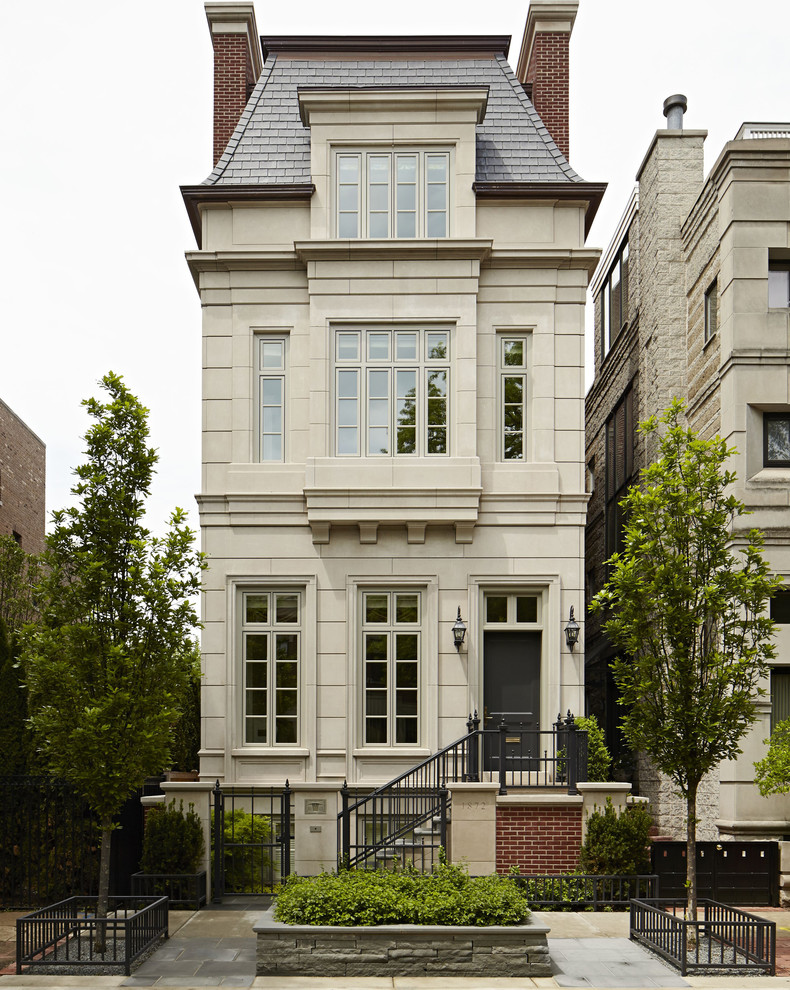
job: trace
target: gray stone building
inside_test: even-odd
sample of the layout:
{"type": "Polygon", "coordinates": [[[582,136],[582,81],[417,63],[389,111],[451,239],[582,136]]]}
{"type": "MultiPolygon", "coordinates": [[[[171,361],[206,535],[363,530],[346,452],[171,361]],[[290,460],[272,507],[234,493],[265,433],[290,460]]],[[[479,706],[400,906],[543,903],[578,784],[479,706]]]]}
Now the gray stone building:
{"type": "MultiPolygon", "coordinates": [[[[687,399],[689,424],[705,436],[720,434],[738,451],[729,465],[738,475],[732,490],[752,512],[742,523],[765,531],[767,556],[774,571],[790,581],[790,298],[790,125],[745,124],[722,150],[708,177],[703,174],[703,145],[707,132],[683,129],[684,98],[672,98],[664,105],[672,127],[657,131],[637,172],[637,186],[591,283],[595,304],[595,378],[586,400],[586,459],[591,496],[586,531],[586,600],[605,582],[605,561],[619,546],[622,524],[618,502],[653,454],[635,431],[635,425],[679,396],[687,399]]],[[[753,783],[753,762],[764,754],[763,742],[775,721],[790,716],[790,641],[788,592],[779,592],[772,604],[772,615],[778,623],[776,665],[758,703],[759,720],[745,741],[743,755],[725,763],[702,785],[700,838],[781,838],[790,831],[790,803],[785,797],[761,798],[753,783]]],[[[616,694],[609,668],[614,653],[593,616],[586,623],[586,687],[588,711],[598,715],[615,750],[625,758],[623,773],[632,772],[641,792],[650,796],[661,833],[682,837],[685,828],[681,803],[643,760],[630,767],[618,736],[616,694]]]]}

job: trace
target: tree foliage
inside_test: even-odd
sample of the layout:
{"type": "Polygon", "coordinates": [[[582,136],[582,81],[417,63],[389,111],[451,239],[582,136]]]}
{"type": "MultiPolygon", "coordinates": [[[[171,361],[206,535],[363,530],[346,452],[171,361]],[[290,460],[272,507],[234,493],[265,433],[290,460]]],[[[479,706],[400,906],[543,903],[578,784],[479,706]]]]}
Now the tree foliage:
{"type": "Polygon", "coordinates": [[[588,759],[586,780],[592,782],[604,782],[609,780],[611,762],[611,756],[606,745],[604,733],[597,721],[595,715],[577,716],[575,720],[576,727],[587,732],[588,759]]]}
{"type": "Polygon", "coordinates": [[[18,645],[15,637],[9,636],[4,619],[0,616],[0,751],[2,755],[4,775],[24,774],[30,770],[33,753],[31,734],[26,722],[27,716],[27,698],[18,663],[18,645]]]}
{"type": "Polygon", "coordinates": [[[13,637],[25,623],[32,621],[36,615],[36,607],[34,591],[40,572],[39,558],[24,551],[12,536],[0,535],[0,618],[5,624],[9,637],[13,637]]]}
{"type": "Polygon", "coordinates": [[[192,598],[198,589],[202,561],[182,510],[174,510],[164,537],[154,537],[143,524],[145,500],[149,494],[157,453],[148,444],[147,411],[116,374],[110,373],[100,382],[108,395],[106,403],[91,397],[83,403],[94,421],[85,435],[87,461],[75,469],[77,506],[54,513],[37,594],[41,615],[40,623],[26,628],[22,660],[29,688],[30,721],[49,769],[73,782],[96,813],[102,829],[99,911],[106,905],[111,823],[127,797],[145,778],[168,765],[172,726],[179,715],[179,694],[185,690],[193,664],[193,631],[198,622],[192,598]]]}
{"type": "Polygon", "coordinates": [[[755,763],[755,779],[762,796],[780,793],[787,793],[790,789],[790,720],[784,720],[775,725],[770,738],[765,741],[769,747],[767,754],[763,759],[755,763]]]}
{"type": "Polygon", "coordinates": [[[645,434],[659,433],[660,458],[642,472],[641,485],[632,487],[621,503],[626,520],[623,552],[610,558],[610,579],[592,605],[605,613],[604,631],[622,652],[612,668],[625,710],[622,727],[631,745],[647,753],[687,799],[690,912],[696,914],[695,834],[697,789],[702,777],[721,761],[740,752],[739,742],[756,717],[755,701],[773,651],[771,622],[763,610],[776,584],[762,555],[762,536],[757,530],[743,531],[735,525],[746,509],[728,490],[736,476],[723,466],[733,451],[719,436],[704,440],[681,423],[684,405],[676,399],[659,419],[652,417],[638,427],[645,434]]]}

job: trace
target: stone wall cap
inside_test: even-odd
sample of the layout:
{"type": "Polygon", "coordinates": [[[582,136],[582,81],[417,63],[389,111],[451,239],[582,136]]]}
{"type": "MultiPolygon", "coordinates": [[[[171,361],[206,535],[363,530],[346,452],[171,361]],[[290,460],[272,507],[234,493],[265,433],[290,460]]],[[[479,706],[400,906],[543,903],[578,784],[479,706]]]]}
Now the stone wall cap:
{"type": "Polygon", "coordinates": [[[453,792],[463,793],[473,791],[495,793],[499,792],[499,784],[495,782],[456,782],[447,784],[447,789],[453,792]]]}
{"type": "Polygon", "coordinates": [[[355,926],[293,925],[274,920],[274,905],[264,912],[259,922],[252,927],[255,932],[275,932],[292,934],[296,936],[312,935],[317,937],[331,935],[370,933],[385,935],[407,934],[411,937],[434,938],[438,936],[474,936],[495,935],[505,931],[523,930],[526,935],[546,935],[552,930],[544,922],[536,920],[534,914],[521,925],[501,926],[453,926],[405,924],[401,925],[355,926]]]}
{"type": "Polygon", "coordinates": [[[201,781],[165,781],[160,784],[163,791],[167,792],[208,791],[214,790],[215,782],[201,781]]]}
{"type": "Polygon", "coordinates": [[[568,807],[581,806],[583,802],[583,795],[558,794],[527,792],[512,792],[506,795],[497,795],[497,806],[521,806],[568,807]]]}
{"type": "Polygon", "coordinates": [[[684,129],[680,130],[672,129],[659,129],[655,133],[636,174],[636,181],[640,180],[643,171],[659,139],[669,139],[678,140],[692,138],[700,138],[704,141],[708,134],[708,130],[700,130],[684,129]]]}
{"type": "Polygon", "coordinates": [[[630,783],[618,782],[579,782],[576,787],[583,793],[588,792],[592,793],[601,792],[626,793],[630,792],[632,786],[630,783]]]}

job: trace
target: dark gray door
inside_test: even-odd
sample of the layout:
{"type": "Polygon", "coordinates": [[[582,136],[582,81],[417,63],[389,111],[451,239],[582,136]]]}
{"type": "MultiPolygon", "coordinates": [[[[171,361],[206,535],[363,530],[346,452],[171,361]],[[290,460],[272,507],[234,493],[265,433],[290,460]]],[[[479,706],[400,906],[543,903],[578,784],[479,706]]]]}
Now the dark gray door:
{"type": "MultiPolygon", "coordinates": [[[[539,752],[541,631],[489,631],[484,633],[483,692],[484,729],[499,729],[503,718],[510,732],[507,737],[507,761],[509,770],[538,769],[532,765],[539,752]]],[[[485,748],[487,770],[497,770],[499,763],[499,741],[488,735],[485,748]]]]}

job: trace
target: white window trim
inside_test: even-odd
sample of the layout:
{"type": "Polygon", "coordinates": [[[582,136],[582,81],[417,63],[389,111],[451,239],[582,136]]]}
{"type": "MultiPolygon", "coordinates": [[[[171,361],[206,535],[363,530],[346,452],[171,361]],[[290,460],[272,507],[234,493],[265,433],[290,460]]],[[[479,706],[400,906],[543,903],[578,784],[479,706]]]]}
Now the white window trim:
{"type": "Polygon", "coordinates": [[[453,224],[454,178],[454,147],[446,144],[431,146],[411,143],[396,147],[390,143],[386,145],[358,145],[349,146],[333,145],[331,149],[332,200],[331,221],[332,237],[345,239],[340,233],[340,171],[338,159],[343,156],[357,156],[359,163],[359,187],[357,195],[357,210],[358,220],[356,236],[348,239],[386,239],[399,240],[422,239],[446,239],[452,236],[453,224]],[[402,155],[418,155],[418,169],[416,219],[416,232],[414,237],[398,237],[396,233],[397,198],[397,182],[395,176],[395,156],[402,155]],[[369,234],[368,198],[370,157],[377,155],[390,156],[392,162],[389,175],[389,200],[387,234],[385,238],[369,234]],[[427,230],[428,200],[428,187],[426,159],[430,155],[445,156],[447,165],[445,203],[446,222],[444,235],[429,234],[427,230]]]}
{"type": "MultiPolygon", "coordinates": [[[[317,701],[316,694],[316,599],[317,581],[315,575],[297,575],[274,578],[267,576],[233,575],[227,577],[226,642],[226,758],[260,757],[266,755],[277,758],[287,756],[305,759],[315,754],[317,701]],[[298,692],[299,743],[295,745],[249,744],[245,742],[244,709],[244,665],[242,641],[243,593],[279,591],[302,591],[301,643],[298,692]]],[[[226,773],[231,780],[233,772],[228,764],[226,773]]]]}
{"type": "Polygon", "coordinates": [[[366,323],[333,325],[331,335],[332,445],[333,457],[391,461],[402,458],[412,460],[423,458],[441,460],[453,457],[454,430],[453,373],[454,366],[453,353],[454,337],[453,328],[445,324],[434,325],[429,323],[383,325],[366,323]],[[416,370],[419,398],[417,407],[415,453],[397,453],[397,417],[396,372],[402,370],[416,370]],[[376,370],[389,371],[388,388],[389,450],[386,454],[369,451],[369,373],[376,370]],[[356,451],[352,453],[339,453],[339,432],[341,428],[339,412],[339,371],[357,371],[357,438],[356,451]],[[428,452],[428,376],[429,372],[446,372],[446,451],[437,453],[428,452]],[[368,358],[367,335],[378,332],[390,334],[390,357],[380,361],[368,358]],[[398,359],[395,352],[395,337],[398,332],[418,334],[418,353],[416,359],[398,359]],[[337,343],[338,336],[345,333],[359,335],[358,359],[338,359],[337,343]],[[428,359],[426,355],[427,339],[429,333],[443,333],[447,335],[447,357],[439,359],[428,359]]]}
{"type": "MultiPolygon", "coordinates": [[[[438,579],[437,575],[404,577],[391,575],[383,576],[349,576],[347,584],[347,676],[348,746],[349,772],[353,769],[351,760],[381,759],[416,760],[429,756],[438,749],[439,733],[438,702],[438,664],[432,661],[440,647],[438,636],[438,579]],[[419,682],[419,708],[418,745],[376,746],[364,744],[364,688],[362,634],[362,593],[377,591],[420,591],[422,596],[421,655],[419,682]]],[[[447,624],[447,651],[442,647],[442,652],[454,651],[450,630],[455,614],[447,624]]]]}
{"type": "Polygon", "coordinates": [[[532,331],[525,328],[510,329],[498,328],[496,334],[496,357],[497,445],[496,460],[506,465],[522,465],[531,461],[531,399],[532,395],[531,380],[532,331]],[[522,458],[505,458],[504,383],[505,377],[515,377],[521,375],[524,379],[524,392],[522,401],[523,431],[522,458]],[[504,340],[523,340],[524,364],[522,368],[504,365],[504,340]]]}
{"type": "Polygon", "coordinates": [[[286,330],[262,330],[255,328],[253,334],[253,353],[252,357],[254,409],[254,453],[253,460],[258,463],[268,465],[285,463],[288,455],[288,403],[289,399],[288,374],[290,351],[290,333],[286,330]],[[277,459],[264,459],[263,452],[263,396],[264,380],[277,379],[281,381],[281,456],[277,459]],[[281,369],[267,369],[263,367],[263,348],[265,343],[281,343],[283,357],[281,369]]]}

